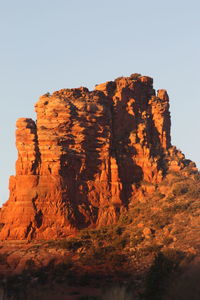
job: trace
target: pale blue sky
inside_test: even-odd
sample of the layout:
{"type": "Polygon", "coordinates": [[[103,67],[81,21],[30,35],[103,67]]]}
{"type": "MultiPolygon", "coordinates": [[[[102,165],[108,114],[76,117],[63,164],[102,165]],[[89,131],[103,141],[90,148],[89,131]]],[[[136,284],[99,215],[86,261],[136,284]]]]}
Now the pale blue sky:
{"type": "Polygon", "coordinates": [[[6,201],[8,196],[7,188],[9,175],[14,174],[14,168],[16,156],[14,131],[16,119],[20,117],[35,117],[34,110],[34,104],[40,95],[49,92],[63,88],[86,86],[93,90],[94,85],[121,76],[128,76],[132,73],[140,73],[153,77],[155,89],[162,88],[167,89],[171,100],[172,130],[172,142],[185,153],[187,157],[193,160],[200,166],[200,140],[199,136],[200,126],[200,61],[199,57],[200,49],[200,0],[181,1],[171,0],[166,1],[158,0],[136,0],[78,0],[0,0],[0,81],[1,91],[0,102],[1,106],[0,127],[0,204],[6,201]]]}

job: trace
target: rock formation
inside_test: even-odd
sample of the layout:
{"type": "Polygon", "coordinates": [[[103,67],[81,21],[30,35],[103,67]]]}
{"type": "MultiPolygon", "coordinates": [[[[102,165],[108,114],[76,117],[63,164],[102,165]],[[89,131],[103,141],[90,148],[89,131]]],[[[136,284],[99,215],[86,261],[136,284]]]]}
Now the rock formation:
{"type": "Polygon", "coordinates": [[[35,105],[37,116],[36,123],[31,119],[22,118],[17,121],[16,142],[18,157],[16,164],[16,175],[9,178],[10,197],[0,211],[0,221],[2,229],[0,233],[0,239],[45,239],[60,238],[74,233],[79,229],[87,227],[95,227],[115,223],[121,212],[127,210],[134,199],[140,196],[142,183],[147,182],[154,184],[161,182],[168,168],[166,157],[171,153],[169,100],[166,90],[160,90],[156,93],[153,87],[153,80],[149,77],[134,74],[129,77],[122,77],[112,81],[97,85],[93,92],[83,87],[75,89],[63,89],[52,94],[44,94],[35,105]]]}

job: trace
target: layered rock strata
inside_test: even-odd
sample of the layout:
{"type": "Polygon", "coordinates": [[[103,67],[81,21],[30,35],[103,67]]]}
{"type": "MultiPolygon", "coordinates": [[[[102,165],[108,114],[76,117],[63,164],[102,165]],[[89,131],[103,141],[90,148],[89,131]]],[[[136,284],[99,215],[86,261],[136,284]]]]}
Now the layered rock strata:
{"type": "Polygon", "coordinates": [[[18,153],[18,159],[16,163],[16,175],[10,177],[10,198],[3,206],[0,213],[0,221],[2,228],[0,235],[0,239],[44,239],[61,238],[73,233],[79,229],[87,227],[95,227],[115,223],[122,211],[126,210],[138,194],[142,182],[148,182],[154,184],[161,182],[167,170],[166,159],[166,154],[171,145],[170,138],[170,124],[169,99],[166,90],[160,90],[156,93],[153,87],[153,81],[150,77],[134,74],[129,77],[122,77],[110,82],[97,85],[94,91],[90,91],[86,88],[68,89],[63,89],[52,94],[43,95],[35,105],[37,116],[36,123],[31,119],[22,118],[17,121],[16,142],[18,153]]]}

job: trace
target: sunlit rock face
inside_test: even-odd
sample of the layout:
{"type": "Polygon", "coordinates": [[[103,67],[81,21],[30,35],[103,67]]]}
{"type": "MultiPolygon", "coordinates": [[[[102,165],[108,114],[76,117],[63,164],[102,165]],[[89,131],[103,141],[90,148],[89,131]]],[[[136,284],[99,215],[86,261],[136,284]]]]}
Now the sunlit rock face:
{"type": "Polygon", "coordinates": [[[0,215],[0,223],[4,224],[0,234],[0,239],[45,239],[60,238],[74,233],[81,228],[102,226],[116,222],[121,212],[127,209],[135,197],[139,197],[139,190],[142,182],[158,183],[162,181],[166,171],[165,156],[167,151],[170,147],[170,124],[169,101],[166,90],[160,90],[156,93],[153,87],[153,80],[149,77],[134,74],[129,77],[124,77],[98,85],[93,92],[86,88],[68,89],[63,89],[52,94],[43,95],[35,105],[37,116],[36,123],[31,119],[22,118],[17,121],[16,142],[18,157],[16,164],[16,175],[10,177],[10,197],[1,210],[0,215]]]}

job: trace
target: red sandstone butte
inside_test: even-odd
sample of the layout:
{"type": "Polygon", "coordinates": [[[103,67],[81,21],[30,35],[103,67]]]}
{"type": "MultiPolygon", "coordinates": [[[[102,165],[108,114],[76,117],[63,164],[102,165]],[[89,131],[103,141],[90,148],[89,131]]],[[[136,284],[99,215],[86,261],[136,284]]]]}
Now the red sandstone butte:
{"type": "Polygon", "coordinates": [[[119,216],[121,211],[128,209],[129,205],[136,195],[139,186],[142,181],[157,183],[161,182],[165,169],[164,157],[167,150],[171,145],[170,140],[170,124],[169,101],[166,90],[160,90],[156,93],[153,87],[153,81],[150,77],[134,74],[129,77],[122,77],[112,81],[97,85],[94,91],[90,91],[86,88],[63,89],[52,94],[43,95],[35,105],[37,116],[36,123],[32,119],[22,118],[17,121],[16,142],[18,157],[16,164],[16,175],[10,177],[10,197],[0,211],[0,221],[2,228],[0,235],[0,239],[44,239],[61,238],[73,233],[82,228],[89,227],[95,227],[115,223],[119,216]]]}

